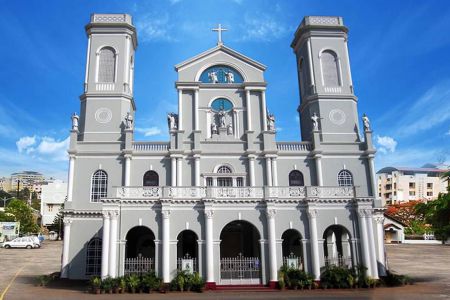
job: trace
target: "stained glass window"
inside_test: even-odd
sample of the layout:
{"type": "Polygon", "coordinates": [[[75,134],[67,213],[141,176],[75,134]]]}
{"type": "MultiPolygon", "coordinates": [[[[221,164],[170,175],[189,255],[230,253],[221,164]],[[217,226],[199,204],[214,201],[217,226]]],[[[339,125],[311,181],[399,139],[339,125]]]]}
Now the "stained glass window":
{"type": "Polygon", "coordinates": [[[232,102],[227,99],[223,98],[219,98],[217,99],[216,99],[212,102],[211,107],[214,111],[218,112],[219,111],[230,111],[233,107],[233,106],[232,102]]]}
{"type": "Polygon", "coordinates": [[[242,75],[238,71],[231,67],[224,65],[216,65],[206,69],[201,75],[199,80],[203,83],[227,83],[225,84],[241,83],[244,81],[242,75]]]}

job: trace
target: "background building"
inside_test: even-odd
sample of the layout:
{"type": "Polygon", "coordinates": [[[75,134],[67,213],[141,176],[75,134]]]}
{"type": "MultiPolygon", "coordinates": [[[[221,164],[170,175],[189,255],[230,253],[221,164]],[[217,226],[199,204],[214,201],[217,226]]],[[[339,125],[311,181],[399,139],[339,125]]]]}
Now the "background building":
{"type": "Polygon", "coordinates": [[[52,224],[61,207],[63,206],[67,193],[67,183],[59,180],[55,180],[55,181],[47,183],[46,185],[42,185],[41,200],[41,206],[40,213],[42,218],[41,220],[43,226],[47,226],[52,224]]]}
{"type": "Polygon", "coordinates": [[[35,183],[44,181],[45,177],[41,173],[33,171],[22,171],[24,172],[19,172],[11,174],[10,181],[10,191],[16,191],[18,188],[18,184],[19,186],[19,190],[23,190],[21,189],[28,188],[31,192],[35,183]]]}
{"type": "Polygon", "coordinates": [[[378,178],[378,195],[383,201],[383,203],[388,205],[395,204],[416,200],[423,200],[427,201],[436,199],[438,197],[439,193],[446,192],[447,184],[440,176],[445,170],[432,167],[411,168],[409,167],[385,167],[377,172],[378,178]]]}

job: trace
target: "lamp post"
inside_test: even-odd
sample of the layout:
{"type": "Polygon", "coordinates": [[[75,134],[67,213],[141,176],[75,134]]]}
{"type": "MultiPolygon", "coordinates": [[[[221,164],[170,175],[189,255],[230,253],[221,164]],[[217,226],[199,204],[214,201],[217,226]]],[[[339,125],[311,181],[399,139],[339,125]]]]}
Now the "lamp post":
{"type": "Polygon", "coordinates": [[[1,200],[3,200],[3,209],[7,208],[6,207],[6,201],[13,199],[11,196],[11,198],[7,198],[5,197],[1,200]]]}
{"type": "Polygon", "coordinates": [[[17,191],[16,195],[17,199],[19,198],[19,194],[20,184],[20,179],[17,179],[17,191]]]}

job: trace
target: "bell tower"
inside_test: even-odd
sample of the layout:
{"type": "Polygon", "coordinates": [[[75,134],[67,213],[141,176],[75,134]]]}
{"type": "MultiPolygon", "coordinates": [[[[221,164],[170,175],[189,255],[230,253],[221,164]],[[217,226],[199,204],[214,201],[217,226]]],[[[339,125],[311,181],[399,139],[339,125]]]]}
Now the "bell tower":
{"type": "Polygon", "coordinates": [[[84,141],[123,141],[123,132],[126,126],[126,122],[134,117],[135,107],[133,96],[134,56],[137,45],[136,32],[130,15],[125,14],[92,14],[89,24],[85,27],[88,38],[88,43],[85,80],[84,85],[84,93],[80,96],[81,104],[79,134],[78,139],[84,141]]]}
{"type": "Polygon", "coordinates": [[[302,140],[307,141],[312,141],[313,123],[310,118],[318,115],[318,128],[322,142],[359,142],[359,128],[357,108],[357,98],[354,93],[350,67],[347,43],[348,28],[344,26],[342,17],[307,16],[303,19],[295,34],[294,40],[291,44],[297,59],[297,67],[301,101],[298,110],[300,116],[302,140]]]}

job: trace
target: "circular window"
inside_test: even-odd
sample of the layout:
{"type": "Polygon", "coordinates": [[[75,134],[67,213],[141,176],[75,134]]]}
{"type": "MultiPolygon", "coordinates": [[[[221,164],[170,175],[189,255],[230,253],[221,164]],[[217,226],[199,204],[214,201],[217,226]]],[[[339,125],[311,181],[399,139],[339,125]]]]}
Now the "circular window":
{"type": "Polygon", "coordinates": [[[212,110],[217,112],[220,111],[230,111],[233,107],[233,106],[232,102],[227,99],[223,98],[218,98],[213,101],[211,105],[212,110]]]}
{"type": "Polygon", "coordinates": [[[341,125],[345,122],[346,118],[346,116],[344,112],[342,110],[338,109],[332,109],[329,114],[329,118],[331,122],[337,125],[341,125]]]}
{"type": "Polygon", "coordinates": [[[95,118],[97,122],[102,123],[107,123],[111,121],[112,117],[112,112],[110,109],[106,108],[100,108],[96,110],[95,114],[95,118]]]}

